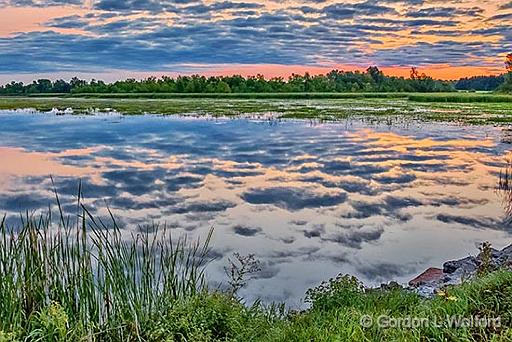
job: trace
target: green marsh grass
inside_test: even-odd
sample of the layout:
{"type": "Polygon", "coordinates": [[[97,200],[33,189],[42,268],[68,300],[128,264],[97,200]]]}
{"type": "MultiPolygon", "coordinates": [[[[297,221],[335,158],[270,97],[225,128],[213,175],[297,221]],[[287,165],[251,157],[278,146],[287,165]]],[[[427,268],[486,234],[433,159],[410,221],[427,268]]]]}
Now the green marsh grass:
{"type": "Polygon", "coordinates": [[[439,94],[431,93],[424,94],[419,93],[415,94],[411,94],[407,97],[409,101],[418,102],[436,102],[459,103],[508,103],[512,102],[512,95],[490,94],[466,93],[443,93],[439,94]]]}
{"type": "Polygon", "coordinates": [[[417,93],[397,92],[383,93],[375,92],[343,93],[330,92],[328,93],[88,93],[66,94],[38,94],[28,95],[31,97],[47,97],[105,99],[270,99],[286,99],[290,100],[309,99],[405,99],[415,102],[434,102],[469,103],[493,103],[512,102],[512,95],[501,94],[497,93],[476,93],[460,92],[438,93],[417,93]]]}
{"type": "Polygon", "coordinates": [[[89,98],[122,99],[199,99],[354,99],[377,98],[406,98],[408,93],[336,93],[332,92],[330,93],[83,93],[71,94],[66,97],[89,98]]]}

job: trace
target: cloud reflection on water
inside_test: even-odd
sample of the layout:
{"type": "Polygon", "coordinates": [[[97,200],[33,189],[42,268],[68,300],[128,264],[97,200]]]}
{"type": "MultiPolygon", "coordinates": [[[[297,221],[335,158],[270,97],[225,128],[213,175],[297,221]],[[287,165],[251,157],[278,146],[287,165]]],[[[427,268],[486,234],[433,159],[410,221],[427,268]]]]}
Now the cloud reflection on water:
{"type": "Polygon", "coordinates": [[[211,276],[216,281],[222,280],[222,268],[231,252],[255,253],[262,262],[264,270],[246,291],[249,297],[260,296],[267,300],[287,300],[295,303],[307,288],[340,272],[354,273],[372,284],[396,277],[403,281],[427,267],[472,252],[477,241],[489,240],[500,246],[511,242],[500,200],[494,192],[499,172],[504,165],[505,146],[499,142],[494,128],[413,124],[401,127],[373,126],[352,122],[348,125],[328,124],[311,126],[304,123],[286,122],[275,124],[245,120],[209,120],[166,118],[153,116],[129,117],[94,116],[79,117],[4,113],[0,115],[2,127],[0,149],[0,209],[12,218],[22,210],[46,209],[52,201],[51,173],[65,209],[74,212],[74,198],[80,177],[87,204],[95,214],[108,216],[104,203],[108,203],[127,229],[152,221],[167,222],[175,231],[203,237],[211,227],[215,227],[213,250],[220,259],[211,266],[211,276]]]}

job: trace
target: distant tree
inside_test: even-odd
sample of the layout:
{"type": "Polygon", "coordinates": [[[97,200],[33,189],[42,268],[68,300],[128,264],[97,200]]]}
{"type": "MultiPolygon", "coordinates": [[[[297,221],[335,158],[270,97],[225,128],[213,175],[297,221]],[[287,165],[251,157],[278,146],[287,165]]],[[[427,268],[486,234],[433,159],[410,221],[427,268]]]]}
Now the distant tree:
{"type": "Polygon", "coordinates": [[[410,78],[413,80],[425,79],[429,77],[424,73],[421,73],[420,75],[419,69],[416,67],[412,67],[410,73],[410,78]]]}
{"type": "Polygon", "coordinates": [[[216,88],[216,92],[219,93],[231,93],[231,89],[229,85],[225,82],[224,81],[220,81],[217,85],[216,88]]]}
{"type": "Polygon", "coordinates": [[[10,95],[20,95],[25,93],[25,88],[23,83],[21,82],[16,82],[12,81],[11,83],[7,84],[4,88],[4,93],[10,95]]]}
{"type": "Polygon", "coordinates": [[[505,81],[505,75],[493,75],[489,76],[476,76],[468,78],[461,78],[456,82],[455,87],[457,90],[480,91],[493,91],[500,87],[505,81]]]}
{"type": "Polygon", "coordinates": [[[417,92],[439,91],[434,89],[436,85],[433,79],[429,77],[424,73],[420,73],[418,68],[412,67],[410,71],[410,77],[412,90],[417,92]]]}
{"type": "Polygon", "coordinates": [[[385,76],[382,71],[381,72],[377,66],[370,66],[366,71],[371,77],[374,81],[375,83],[379,84],[384,82],[385,80],[385,76]]]}
{"type": "Polygon", "coordinates": [[[289,78],[288,83],[290,86],[290,90],[293,92],[305,92],[305,80],[303,75],[292,73],[292,74],[289,78]]]}
{"type": "Polygon", "coordinates": [[[417,68],[416,67],[412,67],[410,71],[410,79],[414,80],[415,79],[419,78],[419,72],[417,68]]]}
{"type": "Polygon", "coordinates": [[[507,72],[504,83],[500,86],[499,91],[510,93],[512,93],[512,53],[511,53],[506,56],[505,65],[507,72]]]}
{"type": "Polygon", "coordinates": [[[70,81],[71,88],[73,89],[85,86],[87,85],[87,82],[85,80],[81,80],[76,77],[73,77],[70,81]]]}
{"type": "Polygon", "coordinates": [[[51,81],[47,79],[40,79],[36,81],[35,81],[28,87],[27,92],[30,93],[48,93],[52,92],[52,86],[53,86],[51,81]]]}
{"type": "Polygon", "coordinates": [[[52,88],[52,92],[57,93],[69,93],[71,90],[71,84],[63,80],[58,80],[54,82],[52,88]]]}

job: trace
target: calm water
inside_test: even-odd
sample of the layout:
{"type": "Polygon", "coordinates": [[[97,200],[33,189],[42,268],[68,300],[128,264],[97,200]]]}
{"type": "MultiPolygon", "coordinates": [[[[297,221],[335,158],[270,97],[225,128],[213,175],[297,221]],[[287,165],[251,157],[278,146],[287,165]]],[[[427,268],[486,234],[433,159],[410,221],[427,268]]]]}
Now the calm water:
{"type": "Polygon", "coordinates": [[[496,189],[500,172],[504,167],[510,145],[502,143],[502,132],[499,128],[410,123],[391,126],[350,122],[312,125],[304,122],[284,122],[274,123],[245,120],[216,120],[173,118],[154,116],[123,117],[116,115],[86,116],[62,116],[0,112],[0,210],[14,223],[22,210],[42,211],[53,203],[51,174],[68,212],[75,213],[74,196],[81,178],[88,205],[97,216],[108,216],[103,203],[107,202],[126,229],[135,229],[140,223],[165,222],[177,232],[194,236],[205,236],[211,227],[216,228],[212,245],[218,260],[210,265],[209,273],[213,282],[225,280],[223,268],[234,252],[254,253],[262,263],[264,269],[243,293],[249,299],[260,297],[267,301],[285,301],[297,305],[307,288],[340,273],[355,274],[370,285],[393,279],[406,281],[428,267],[475,252],[478,242],[489,239],[497,248],[512,243],[511,228],[507,224],[503,197],[496,189]]]}

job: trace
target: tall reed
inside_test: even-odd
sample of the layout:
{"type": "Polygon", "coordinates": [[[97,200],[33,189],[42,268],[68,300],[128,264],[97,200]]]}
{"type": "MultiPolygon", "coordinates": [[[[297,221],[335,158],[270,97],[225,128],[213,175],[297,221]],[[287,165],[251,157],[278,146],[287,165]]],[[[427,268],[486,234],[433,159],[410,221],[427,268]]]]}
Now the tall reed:
{"type": "Polygon", "coordinates": [[[80,336],[97,336],[108,332],[108,336],[118,336],[120,341],[128,336],[137,339],[154,317],[162,314],[178,301],[192,296],[206,289],[204,273],[212,230],[202,244],[199,240],[190,243],[186,238],[174,239],[170,231],[164,226],[157,225],[140,227],[138,231],[127,231],[119,228],[111,212],[108,224],[91,214],[82,204],[79,195],[76,217],[64,215],[57,195],[59,214],[55,221],[50,211],[46,214],[35,217],[28,214],[21,218],[20,230],[7,225],[4,217],[0,224],[0,331],[30,330],[32,318],[46,308],[57,303],[67,315],[67,324],[80,336]]]}

